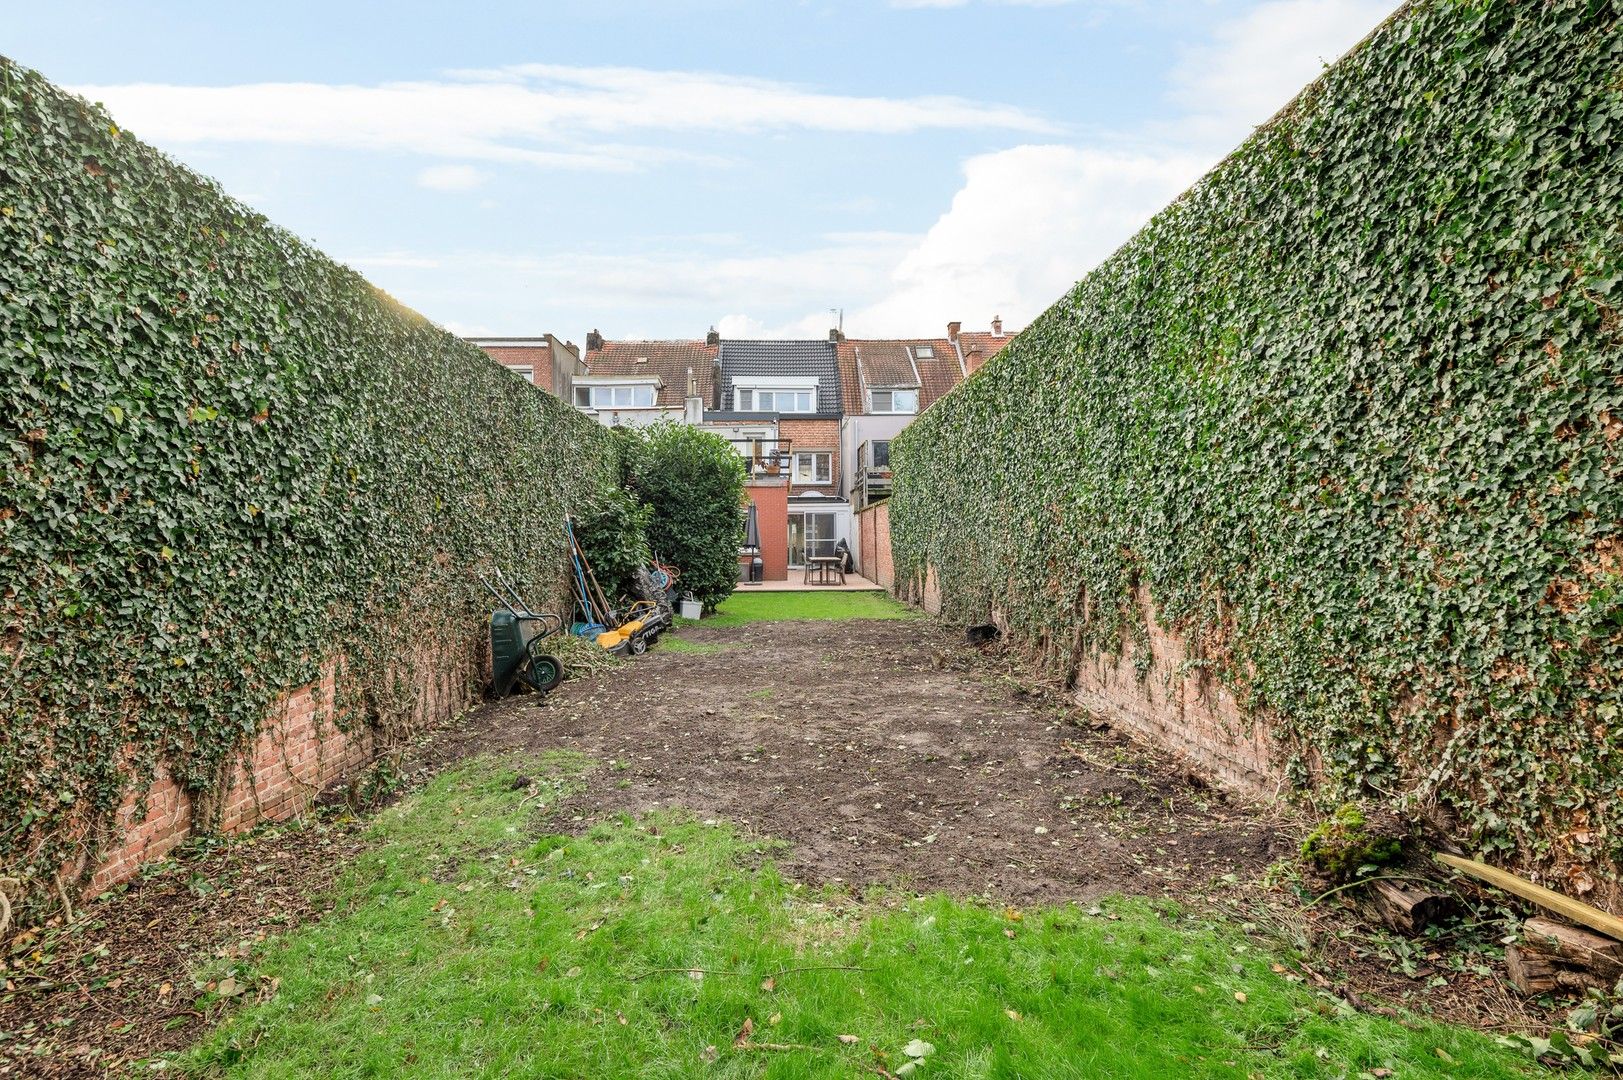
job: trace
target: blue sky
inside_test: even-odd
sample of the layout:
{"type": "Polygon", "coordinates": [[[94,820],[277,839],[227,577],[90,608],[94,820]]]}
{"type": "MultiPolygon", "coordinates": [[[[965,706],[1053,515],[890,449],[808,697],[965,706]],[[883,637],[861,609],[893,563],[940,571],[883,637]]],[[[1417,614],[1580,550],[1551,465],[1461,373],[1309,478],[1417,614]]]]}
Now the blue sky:
{"type": "Polygon", "coordinates": [[[938,334],[950,318],[981,328],[997,313],[1013,328],[1033,317],[1389,12],[1389,0],[935,0],[420,3],[153,3],[58,0],[9,13],[4,53],[108,105],[117,120],[440,323],[465,334],[555,334],[578,341],[594,326],[610,337],[697,337],[713,324],[732,335],[819,336],[840,307],[849,333],[864,336],[938,334]]]}

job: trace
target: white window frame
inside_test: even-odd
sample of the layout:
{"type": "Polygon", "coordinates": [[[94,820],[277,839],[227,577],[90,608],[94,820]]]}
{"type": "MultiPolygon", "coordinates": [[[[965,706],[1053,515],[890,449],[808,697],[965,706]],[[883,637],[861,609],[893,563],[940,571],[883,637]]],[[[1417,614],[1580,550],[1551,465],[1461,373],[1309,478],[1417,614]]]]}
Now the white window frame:
{"type": "Polygon", "coordinates": [[[920,345],[915,347],[914,355],[916,359],[935,359],[935,353],[932,345],[920,345]]]}
{"type": "Polygon", "coordinates": [[[739,379],[734,381],[735,408],[739,411],[773,412],[781,414],[810,414],[819,411],[819,381],[814,377],[807,378],[739,379]],[[779,399],[786,396],[790,398],[788,409],[779,399]],[[768,400],[763,400],[762,394],[769,395],[768,400]]]}
{"type": "Polygon", "coordinates": [[[762,388],[740,390],[740,411],[774,412],[782,414],[804,414],[817,412],[817,391],[798,388],[762,388]]]}
{"type": "Polygon", "coordinates": [[[582,409],[607,410],[651,409],[658,407],[659,384],[655,381],[597,382],[584,382],[579,379],[575,380],[575,406],[582,409]],[[584,395],[586,402],[580,401],[584,395]]]}
{"type": "Polygon", "coordinates": [[[824,485],[832,483],[832,451],[796,451],[794,455],[792,482],[797,485],[824,485]],[[803,472],[803,461],[809,466],[803,472]],[[821,464],[816,460],[822,458],[821,464]]]}
{"type": "Polygon", "coordinates": [[[918,410],[919,391],[915,388],[885,388],[870,390],[870,412],[875,414],[916,415],[918,410]],[[913,407],[904,409],[896,408],[896,395],[911,395],[913,407]],[[880,408],[879,403],[881,394],[885,396],[887,403],[886,407],[880,408]]]}

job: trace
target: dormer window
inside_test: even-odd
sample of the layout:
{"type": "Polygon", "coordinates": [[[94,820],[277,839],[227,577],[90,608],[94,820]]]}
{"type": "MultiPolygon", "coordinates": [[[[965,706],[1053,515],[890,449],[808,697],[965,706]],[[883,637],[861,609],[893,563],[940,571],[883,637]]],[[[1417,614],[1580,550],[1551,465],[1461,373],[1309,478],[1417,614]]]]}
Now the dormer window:
{"type": "Polygon", "coordinates": [[[786,413],[808,413],[814,411],[813,393],[805,390],[774,390],[758,389],[753,391],[746,390],[741,392],[742,407],[746,410],[786,413]]]}
{"type": "Polygon", "coordinates": [[[870,391],[870,409],[871,413],[898,414],[916,414],[918,410],[918,391],[911,389],[893,389],[879,390],[870,391]]]}
{"type": "Polygon", "coordinates": [[[739,381],[735,383],[735,408],[741,411],[775,412],[780,414],[793,413],[812,413],[817,411],[818,397],[816,379],[791,381],[757,382],[739,381]]]}
{"type": "Polygon", "coordinates": [[[651,384],[633,385],[581,385],[577,383],[575,390],[575,403],[579,408],[607,409],[651,408],[655,406],[657,397],[657,387],[651,384]]]}

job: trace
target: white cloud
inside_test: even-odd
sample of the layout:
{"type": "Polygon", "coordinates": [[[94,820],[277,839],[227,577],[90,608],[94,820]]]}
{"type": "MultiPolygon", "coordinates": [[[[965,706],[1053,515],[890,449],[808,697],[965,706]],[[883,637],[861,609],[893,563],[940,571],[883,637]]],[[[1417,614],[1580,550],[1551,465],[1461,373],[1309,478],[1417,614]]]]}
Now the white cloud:
{"type": "Polygon", "coordinates": [[[453,72],[440,81],[359,86],[304,83],[266,83],[213,87],[143,84],[83,86],[77,92],[105,103],[120,125],[151,141],[167,145],[230,142],[276,143],[396,151],[473,161],[509,161],[556,167],[628,170],[665,158],[694,156],[688,153],[601,141],[619,133],[746,133],[797,129],[842,133],[897,134],[932,129],[991,129],[1035,133],[1054,133],[1056,125],[1014,107],[949,97],[889,98],[829,94],[770,80],[691,72],[530,64],[503,68],[453,72]]]}
{"type": "Polygon", "coordinates": [[[998,314],[1012,327],[1023,325],[1135,233],[1149,217],[1196,180],[1210,162],[1204,157],[1174,152],[1144,153],[1030,144],[973,158],[965,164],[965,182],[947,210],[891,271],[888,291],[882,298],[847,314],[847,330],[858,336],[904,335],[939,331],[949,319],[962,319],[969,325],[983,325],[998,314]]]}
{"type": "MultiPolygon", "coordinates": [[[[1181,121],[1152,130],[1154,140],[1126,150],[1097,146],[1029,145],[973,158],[965,164],[965,184],[926,235],[895,264],[883,293],[847,313],[847,330],[857,336],[907,335],[934,331],[951,318],[980,326],[999,313],[1010,328],[1022,326],[1135,233],[1144,222],[1194,182],[1255,127],[1264,122],[1381,21],[1392,10],[1392,0],[1267,0],[1219,28],[1208,45],[1186,51],[1173,73],[1173,101],[1187,110],[1181,121]]],[[[786,336],[822,320],[811,314],[776,330],[786,336]]]]}
{"type": "Polygon", "coordinates": [[[1267,120],[1395,9],[1394,0],[1266,0],[1236,19],[1220,26],[1209,43],[1185,50],[1171,75],[1170,100],[1187,111],[1178,128],[1185,138],[1228,147],[1242,141],[1251,129],[1267,120]]]}
{"type": "MultiPolygon", "coordinates": [[[[712,323],[729,336],[821,337],[830,325],[829,306],[845,306],[847,332],[857,337],[938,333],[951,318],[982,328],[995,313],[1016,330],[1045,308],[1211,166],[1252,127],[1264,121],[1386,14],[1387,0],[1267,0],[1219,28],[1208,44],[1184,52],[1174,74],[1171,100],[1185,112],[1178,122],[1085,146],[1041,142],[975,156],[963,164],[964,183],[925,233],[832,233],[802,250],[771,253],[744,250],[738,237],[663,236],[641,251],[509,255],[477,253],[428,258],[391,251],[353,262],[383,274],[385,286],[430,311],[479,308],[508,328],[545,328],[558,311],[583,325],[597,321],[610,336],[633,336],[640,322],[660,336],[699,336],[712,323]]],[[[738,93],[756,100],[719,108],[701,123],[721,126],[855,123],[826,114],[831,98],[801,101],[802,91],[743,80],[738,93]]],[[[642,74],[616,69],[571,70],[582,95],[643,95],[642,74]]],[[[934,113],[918,102],[873,105],[860,121],[876,130],[887,124],[922,123],[921,109],[939,121],[979,107],[964,102],[934,113]]],[[[479,73],[480,86],[529,94],[547,69],[519,68],[479,73]]],[[[575,113],[570,124],[609,132],[633,123],[613,101],[575,113]]],[[[704,76],[677,95],[676,112],[697,108],[718,85],[704,76]]],[[[499,147],[517,146],[510,129],[493,122],[474,134],[499,147]]],[[[650,124],[697,122],[653,116],[650,124]]]]}
{"type": "MultiPolygon", "coordinates": [[[[951,318],[982,327],[997,313],[1011,330],[1025,323],[1136,231],[1146,219],[1198,177],[1210,159],[1174,153],[1109,151],[1054,145],[1028,145],[971,158],[964,166],[965,184],[927,233],[857,232],[827,234],[817,246],[781,254],[735,253],[688,244],[657,252],[513,255],[474,252],[436,261],[434,278],[477,280],[481,289],[500,291],[495,302],[519,312],[542,297],[551,308],[602,321],[609,336],[635,336],[626,320],[667,320],[661,335],[698,336],[713,322],[725,336],[822,337],[831,325],[830,307],[844,306],[846,331],[856,337],[940,333],[951,318]],[[610,324],[616,310],[642,313],[610,324]]],[[[386,272],[414,269],[405,256],[391,254],[351,260],[357,266],[386,272]]],[[[413,292],[412,283],[384,281],[391,292],[413,292]]]]}
{"type": "Polygon", "coordinates": [[[472,166],[452,164],[433,166],[422,169],[417,176],[419,186],[435,190],[455,191],[470,190],[483,184],[488,177],[484,172],[472,166]]]}

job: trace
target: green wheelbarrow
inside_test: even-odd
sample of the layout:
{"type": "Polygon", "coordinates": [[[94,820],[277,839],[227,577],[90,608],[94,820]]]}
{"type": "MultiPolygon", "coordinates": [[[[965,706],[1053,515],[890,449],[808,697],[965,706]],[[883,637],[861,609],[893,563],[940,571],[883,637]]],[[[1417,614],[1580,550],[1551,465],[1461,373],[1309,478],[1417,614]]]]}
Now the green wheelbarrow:
{"type": "Polygon", "coordinates": [[[502,591],[481,575],[480,581],[500,605],[490,616],[490,633],[492,665],[492,691],[496,697],[505,697],[523,687],[544,694],[558,685],[565,676],[564,666],[557,656],[548,651],[547,640],[566,630],[566,624],[559,615],[547,612],[533,612],[497,568],[494,576],[502,591]]]}

